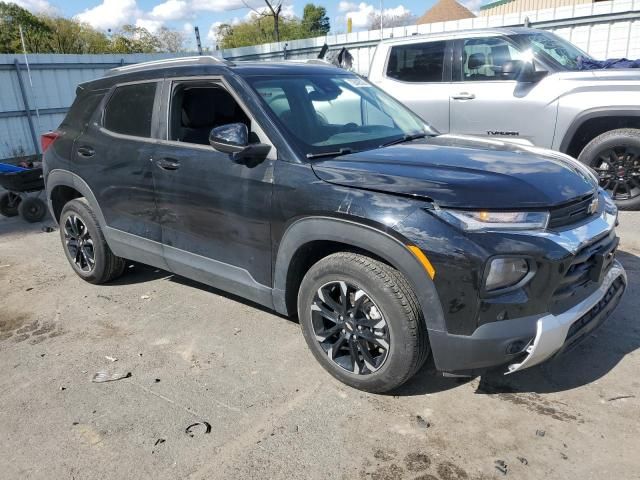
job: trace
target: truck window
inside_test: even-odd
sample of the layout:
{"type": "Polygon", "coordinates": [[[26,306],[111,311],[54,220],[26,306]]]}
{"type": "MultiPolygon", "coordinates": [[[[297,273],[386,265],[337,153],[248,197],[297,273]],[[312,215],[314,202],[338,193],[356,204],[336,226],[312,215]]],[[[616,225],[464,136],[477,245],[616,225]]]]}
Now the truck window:
{"type": "Polygon", "coordinates": [[[464,41],[462,60],[462,81],[480,81],[487,80],[491,81],[502,80],[499,74],[504,63],[511,60],[524,60],[523,55],[516,47],[502,38],[492,37],[486,38],[468,39],[464,41]]]}
{"type": "Polygon", "coordinates": [[[104,112],[103,125],[106,129],[119,134],[149,138],[151,133],[152,118],[157,82],[147,82],[120,86],[115,89],[108,102],[104,112]]]}
{"type": "Polygon", "coordinates": [[[429,82],[441,82],[443,78],[443,69],[446,41],[435,41],[417,44],[401,45],[392,47],[387,67],[387,76],[401,81],[414,83],[429,82]]]}

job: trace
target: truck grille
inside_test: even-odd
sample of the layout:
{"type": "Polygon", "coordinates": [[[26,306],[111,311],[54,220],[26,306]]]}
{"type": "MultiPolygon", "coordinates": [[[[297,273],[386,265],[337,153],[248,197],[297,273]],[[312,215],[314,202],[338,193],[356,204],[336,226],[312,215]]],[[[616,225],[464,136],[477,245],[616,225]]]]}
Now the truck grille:
{"type": "Polygon", "coordinates": [[[553,229],[557,229],[569,225],[574,224],[592,215],[590,210],[590,206],[594,198],[596,198],[594,194],[591,194],[550,210],[550,216],[548,228],[553,229]]]}
{"type": "Polygon", "coordinates": [[[566,269],[564,276],[560,283],[554,292],[552,298],[552,302],[560,302],[574,296],[578,290],[589,285],[590,283],[599,285],[602,281],[603,275],[606,273],[613,262],[616,250],[619,240],[613,229],[609,234],[593,243],[584,247],[578,251],[569,265],[566,269]]]}

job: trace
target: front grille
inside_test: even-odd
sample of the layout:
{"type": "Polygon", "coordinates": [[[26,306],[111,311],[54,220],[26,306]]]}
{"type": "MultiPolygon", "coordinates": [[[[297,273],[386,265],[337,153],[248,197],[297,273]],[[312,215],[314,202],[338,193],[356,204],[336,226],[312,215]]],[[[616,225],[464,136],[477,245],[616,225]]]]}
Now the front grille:
{"type": "Polygon", "coordinates": [[[551,209],[548,228],[553,229],[557,229],[565,226],[574,224],[590,216],[595,212],[590,212],[590,205],[596,196],[592,194],[580,198],[564,205],[551,209]]]}
{"type": "Polygon", "coordinates": [[[601,283],[602,277],[608,270],[613,262],[616,250],[619,240],[613,229],[609,234],[593,243],[584,247],[577,252],[570,264],[566,267],[562,266],[565,270],[564,276],[552,296],[552,301],[557,303],[572,297],[580,290],[590,285],[597,285],[601,283]]]}

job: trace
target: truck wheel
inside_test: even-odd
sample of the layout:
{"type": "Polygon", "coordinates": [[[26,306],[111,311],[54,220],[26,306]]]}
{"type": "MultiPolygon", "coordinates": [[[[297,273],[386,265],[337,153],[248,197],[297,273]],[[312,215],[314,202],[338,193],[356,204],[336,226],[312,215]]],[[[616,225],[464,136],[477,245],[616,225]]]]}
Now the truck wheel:
{"type": "Polygon", "coordinates": [[[21,199],[18,195],[10,192],[6,192],[0,196],[0,214],[6,217],[13,217],[18,215],[18,209],[21,199]]]}
{"type": "Polygon", "coordinates": [[[423,315],[414,292],[403,275],[393,268],[381,262],[359,254],[342,252],[328,256],[312,266],[305,276],[301,284],[298,297],[298,313],[305,339],[314,356],[329,373],[342,382],[358,389],[376,393],[389,391],[405,383],[424,364],[429,352],[428,342],[423,315]]]}
{"type": "Polygon", "coordinates": [[[81,278],[90,283],[97,284],[107,283],[123,274],[126,265],[125,260],[114,255],[107,244],[98,222],[87,201],[83,197],[69,201],[63,208],[60,219],[60,234],[66,256],[72,268],[81,278]]]}
{"type": "Polygon", "coordinates": [[[43,201],[38,198],[31,197],[27,197],[19,204],[18,209],[20,216],[28,222],[31,223],[35,223],[41,221],[45,217],[47,210],[46,205],[43,201]]]}
{"type": "Polygon", "coordinates": [[[594,169],[599,176],[600,184],[612,197],[621,210],[636,210],[640,208],[640,129],[616,129],[602,134],[592,140],[580,153],[578,160],[594,169]]]}

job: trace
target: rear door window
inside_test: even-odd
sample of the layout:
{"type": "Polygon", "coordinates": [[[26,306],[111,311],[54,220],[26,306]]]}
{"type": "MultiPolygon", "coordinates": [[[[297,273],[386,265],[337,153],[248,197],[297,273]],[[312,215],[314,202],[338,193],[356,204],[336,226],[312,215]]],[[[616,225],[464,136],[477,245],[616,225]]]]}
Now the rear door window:
{"type": "Polygon", "coordinates": [[[151,137],[153,111],[157,82],[144,83],[125,85],[117,87],[109,99],[104,112],[103,126],[113,132],[125,135],[147,138],[151,137]]]}
{"type": "Polygon", "coordinates": [[[441,82],[443,79],[444,61],[446,45],[446,41],[435,41],[430,42],[396,46],[392,47],[386,71],[387,76],[401,81],[413,83],[432,82],[441,82]]]}

